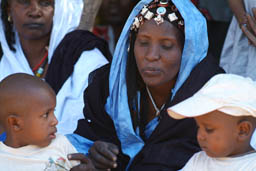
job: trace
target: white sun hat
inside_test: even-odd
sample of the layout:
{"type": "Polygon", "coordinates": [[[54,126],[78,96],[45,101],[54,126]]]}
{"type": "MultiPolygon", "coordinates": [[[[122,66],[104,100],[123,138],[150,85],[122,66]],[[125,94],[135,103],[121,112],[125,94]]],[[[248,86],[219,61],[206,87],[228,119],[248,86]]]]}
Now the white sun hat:
{"type": "Polygon", "coordinates": [[[206,114],[215,110],[217,110],[233,116],[251,116],[256,117],[256,83],[252,79],[232,74],[218,74],[212,78],[196,93],[191,97],[167,109],[169,115],[175,119],[181,119],[189,117],[195,117],[206,114]]]}

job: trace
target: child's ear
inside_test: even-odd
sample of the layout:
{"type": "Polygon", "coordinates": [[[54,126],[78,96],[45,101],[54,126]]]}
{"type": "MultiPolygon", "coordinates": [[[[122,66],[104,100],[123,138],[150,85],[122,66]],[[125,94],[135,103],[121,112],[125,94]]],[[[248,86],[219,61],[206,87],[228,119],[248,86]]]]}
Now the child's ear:
{"type": "Polygon", "coordinates": [[[238,140],[240,141],[244,141],[248,139],[248,137],[249,139],[251,135],[253,130],[253,126],[251,122],[249,121],[243,121],[239,123],[238,126],[238,140]]]}
{"type": "Polygon", "coordinates": [[[10,126],[12,130],[17,131],[18,131],[22,130],[22,126],[24,124],[22,124],[23,122],[20,116],[16,115],[10,115],[9,117],[8,115],[7,122],[8,120],[8,125],[10,126]]]}

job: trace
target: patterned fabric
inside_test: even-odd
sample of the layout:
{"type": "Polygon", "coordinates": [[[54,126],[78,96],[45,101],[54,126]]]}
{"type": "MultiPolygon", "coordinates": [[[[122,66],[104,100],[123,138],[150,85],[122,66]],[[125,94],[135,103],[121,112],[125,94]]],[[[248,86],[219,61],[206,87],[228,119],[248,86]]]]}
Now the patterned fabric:
{"type": "Polygon", "coordinates": [[[149,4],[144,6],[140,13],[135,17],[134,22],[132,25],[131,30],[133,30],[137,31],[141,25],[146,21],[144,20],[149,20],[153,18],[154,18],[155,22],[159,25],[165,21],[169,21],[170,22],[179,29],[183,32],[184,32],[184,21],[181,15],[175,5],[170,1],[164,2],[164,3],[160,0],[154,0],[149,4]]]}

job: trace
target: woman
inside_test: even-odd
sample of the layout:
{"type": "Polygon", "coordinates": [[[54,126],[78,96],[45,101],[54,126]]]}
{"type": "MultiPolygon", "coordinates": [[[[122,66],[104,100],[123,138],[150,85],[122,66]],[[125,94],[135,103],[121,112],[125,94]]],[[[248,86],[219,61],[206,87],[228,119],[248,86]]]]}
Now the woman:
{"type": "Polygon", "coordinates": [[[256,0],[229,0],[230,7],[234,13],[234,16],[230,25],[225,41],[222,52],[220,61],[220,65],[227,73],[231,73],[240,75],[251,78],[256,81],[256,71],[255,67],[256,59],[255,57],[256,53],[256,0]]]}
{"type": "Polygon", "coordinates": [[[22,72],[37,76],[45,79],[54,89],[57,95],[57,104],[55,113],[59,121],[58,128],[58,132],[64,134],[73,132],[77,124],[77,120],[83,117],[82,110],[84,104],[82,95],[84,90],[88,84],[88,76],[90,72],[107,63],[106,59],[103,55],[107,54],[104,42],[99,44],[100,40],[87,32],[79,31],[69,32],[75,29],[79,24],[83,6],[83,0],[5,0],[1,0],[1,7],[0,37],[3,54],[0,63],[0,80],[13,73],[22,72]],[[64,39],[62,38],[69,33],[64,39]]]}
{"type": "MultiPolygon", "coordinates": [[[[116,48],[110,70],[106,67],[99,70],[94,79],[85,92],[84,97],[86,101],[84,111],[85,119],[79,121],[77,129],[73,135],[68,135],[71,142],[82,152],[89,152],[89,156],[97,169],[138,170],[179,170],[195,152],[200,150],[196,140],[196,125],[193,119],[176,120],[170,119],[165,109],[189,97],[202,87],[202,85],[214,75],[224,71],[209,57],[205,58],[207,54],[208,44],[206,24],[205,20],[200,13],[189,0],[141,0],[134,9],[127,21],[116,48]],[[109,81],[109,87],[105,84],[109,81]]],[[[69,159],[82,159],[81,155],[75,154],[69,159]]]]}

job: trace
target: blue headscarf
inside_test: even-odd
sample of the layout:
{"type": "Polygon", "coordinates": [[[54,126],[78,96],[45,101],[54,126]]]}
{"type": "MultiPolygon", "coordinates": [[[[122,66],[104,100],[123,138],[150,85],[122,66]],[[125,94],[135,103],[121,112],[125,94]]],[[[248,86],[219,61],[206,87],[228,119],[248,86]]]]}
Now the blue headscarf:
{"type": "MultiPolygon", "coordinates": [[[[149,4],[153,0],[141,0],[136,6],[130,15],[125,25],[118,42],[114,54],[110,72],[109,83],[109,96],[106,103],[105,108],[107,112],[113,120],[118,137],[121,143],[123,153],[127,154],[133,159],[136,154],[141,150],[144,145],[143,141],[139,135],[139,133],[134,131],[128,103],[127,89],[126,82],[126,66],[128,53],[127,51],[129,44],[129,40],[130,28],[135,18],[141,10],[143,6],[149,4]]],[[[191,2],[190,0],[172,0],[182,16],[185,22],[185,42],[182,57],[179,75],[174,88],[172,92],[172,99],[176,93],[188,77],[193,68],[207,55],[208,47],[208,42],[207,29],[206,22],[204,18],[201,14],[191,2]]]]}

